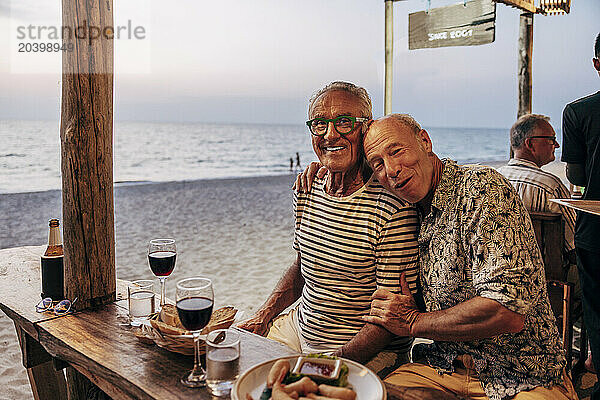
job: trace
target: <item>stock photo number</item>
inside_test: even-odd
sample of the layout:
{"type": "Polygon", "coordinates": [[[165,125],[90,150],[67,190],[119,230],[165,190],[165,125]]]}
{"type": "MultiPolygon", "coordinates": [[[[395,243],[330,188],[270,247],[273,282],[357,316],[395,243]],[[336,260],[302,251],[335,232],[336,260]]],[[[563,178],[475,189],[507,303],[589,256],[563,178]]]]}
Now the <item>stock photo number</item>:
{"type": "Polygon", "coordinates": [[[39,43],[36,42],[32,43],[18,43],[18,53],[34,53],[69,51],[67,52],[72,52],[74,48],[74,44],[72,43],[65,44],[57,43],[39,43]]]}

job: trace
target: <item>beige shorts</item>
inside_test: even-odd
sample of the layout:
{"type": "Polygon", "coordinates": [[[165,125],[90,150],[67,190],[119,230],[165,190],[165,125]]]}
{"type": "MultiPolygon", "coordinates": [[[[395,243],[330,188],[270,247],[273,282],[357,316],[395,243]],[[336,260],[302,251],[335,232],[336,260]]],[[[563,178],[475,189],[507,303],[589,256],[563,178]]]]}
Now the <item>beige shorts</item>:
{"type": "MultiPolygon", "coordinates": [[[[334,349],[319,349],[309,346],[302,338],[298,322],[298,310],[294,307],[289,313],[280,315],[275,319],[267,335],[267,338],[284,344],[296,352],[305,354],[320,353],[333,353],[334,349]]],[[[409,360],[408,354],[404,353],[386,352],[384,351],[379,353],[365,365],[381,377],[384,377],[401,365],[407,363],[409,360]]]]}
{"type": "MultiPolygon", "coordinates": [[[[403,365],[386,378],[384,381],[401,387],[434,389],[474,400],[483,400],[488,398],[484,391],[470,356],[459,356],[461,366],[455,368],[455,372],[440,374],[433,368],[421,363],[414,363],[403,365]]],[[[528,391],[520,392],[510,400],[569,400],[578,399],[569,377],[564,373],[564,381],[562,385],[555,385],[550,388],[538,387],[528,391]]]]}

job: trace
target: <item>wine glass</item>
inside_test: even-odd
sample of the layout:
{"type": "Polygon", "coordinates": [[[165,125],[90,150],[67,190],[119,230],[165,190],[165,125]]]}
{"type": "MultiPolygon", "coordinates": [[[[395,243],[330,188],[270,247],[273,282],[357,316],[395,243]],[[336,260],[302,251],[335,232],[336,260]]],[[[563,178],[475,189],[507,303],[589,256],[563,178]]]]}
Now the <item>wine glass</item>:
{"type": "Polygon", "coordinates": [[[199,361],[199,339],[202,329],[207,325],[210,320],[213,308],[214,296],[212,283],[210,279],[201,277],[194,277],[181,280],[176,284],[176,306],[180,321],[187,330],[192,331],[194,338],[194,367],[191,372],[182,378],[181,382],[184,386],[191,387],[204,387],[206,384],[206,374],[199,361]]]}
{"type": "Polygon", "coordinates": [[[176,258],[176,247],[174,239],[154,239],[150,241],[148,249],[148,258],[150,267],[154,275],[160,279],[161,285],[161,291],[160,308],[164,307],[166,296],[166,290],[165,283],[166,279],[172,272],[175,266],[176,258]]]}

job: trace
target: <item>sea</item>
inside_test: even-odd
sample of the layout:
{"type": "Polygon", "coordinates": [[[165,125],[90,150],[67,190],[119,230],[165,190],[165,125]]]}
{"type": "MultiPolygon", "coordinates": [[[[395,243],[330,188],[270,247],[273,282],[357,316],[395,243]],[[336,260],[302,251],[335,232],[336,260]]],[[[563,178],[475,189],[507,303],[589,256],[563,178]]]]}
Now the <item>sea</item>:
{"type": "MultiPolygon", "coordinates": [[[[296,152],[299,156],[301,168],[316,159],[311,146],[310,134],[304,125],[186,123],[116,122],[114,128],[114,182],[118,185],[141,183],[280,175],[297,172],[296,152]],[[290,158],[293,164],[290,169],[290,158]]],[[[33,121],[5,120],[0,122],[0,135],[2,142],[0,149],[0,194],[43,191],[61,188],[59,121],[33,121]]],[[[507,160],[509,148],[509,129],[425,127],[431,136],[436,154],[456,160],[460,163],[495,162],[507,160]]]]}

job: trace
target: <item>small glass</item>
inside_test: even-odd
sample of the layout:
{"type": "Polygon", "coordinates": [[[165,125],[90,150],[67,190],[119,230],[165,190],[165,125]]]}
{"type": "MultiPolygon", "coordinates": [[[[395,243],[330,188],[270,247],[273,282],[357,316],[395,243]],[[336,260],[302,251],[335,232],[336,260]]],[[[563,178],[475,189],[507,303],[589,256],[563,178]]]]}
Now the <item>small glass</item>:
{"type": "Polygon", "coordinates": [[[206,374],[200,363],[199,350],[199,342],[202,329],[209,323],[212,313],[214,301],[214,296],[212,283],[210,279],[201,277],[182,279],[176,284],[176,306],[179,318],[184,327],[193,333],[195,346],[194,368],[180,380],[185,387],[202,387],[206,386],[206,374]]]}
{"type": "Polygon", "coordinates": [[[129,283],[127,287],[128,293],[128,306],[130,322],[132,326],[139,326],[143,320],[145,320],[155,312],[155,303],[154,282],[151,280],[137,280],[129,283]]]}
{"type": "Polygon", "coordinates": [[[165,282],[167,278],[172,272],[175,266],[177,254],[175,240],[173,239],[154,239],[150,241],[148,248],[148,258],[150,267],[154,275],[160,279],[161,285],[161,292],[160,309],[164,306],[166,298],[166,286],[165,282]]]}
{"type": "Polygon", "coordinates": [[[571,198],[574,199],[582,199],[585,189],[585,187],[574,185],[572,185],[572,189],[571,198]]]}
{"type": "Polygon", "coordinates": [[[240,338],[239,333],[231,329],[218,329],[209,333],[206,340],[206,379],[209,392],[214,396],[220,397],[229,395],[235,381],[239,374],[240,338]]]}

